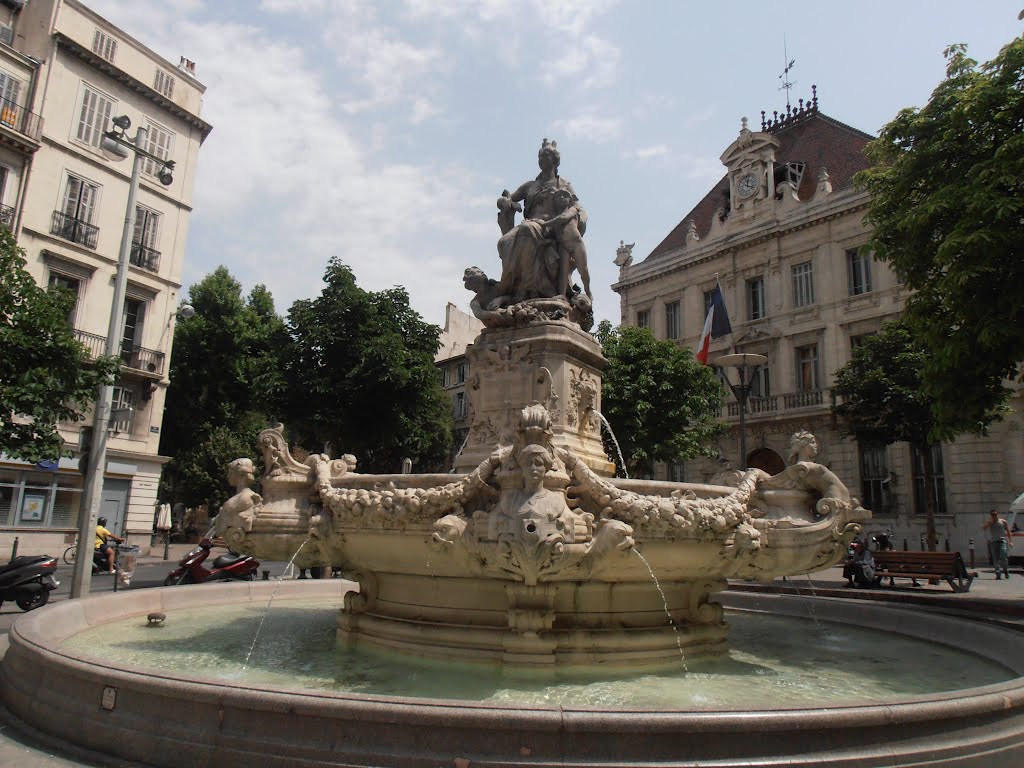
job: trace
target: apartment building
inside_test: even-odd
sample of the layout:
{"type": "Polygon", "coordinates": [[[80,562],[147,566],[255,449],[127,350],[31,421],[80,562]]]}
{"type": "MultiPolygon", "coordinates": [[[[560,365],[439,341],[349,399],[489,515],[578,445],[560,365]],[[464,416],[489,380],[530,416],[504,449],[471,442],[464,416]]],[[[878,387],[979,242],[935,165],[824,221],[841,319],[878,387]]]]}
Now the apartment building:
{"type": "MultiPolygon", "coordinates": [[[[725,175],[640,263],[620,256],[620,277],[612,288],[620,294],[621,323],[650,327],[657,337],[694,347],[700,336],[713,287],[721,285],[734,333],[712,343],[709,359],[734,351],[764,354],[769,361],[754,373],[747,415],[747,464],[775,474],[787,464],[789,437],[798,430],[813,431],[822,447],[820,457],[874,513],[871,530],[891,531],[897,544],[918,548],[924,528],[922,460],[907,444],[865,445],[840,437],[830,411],[833,373],[849,361],[852,347],[902,311],[908,292],[887,266],[859,252],[871,234],[863,220],[870,199],[853,185],[853,176],[867,164],[862,150],[873,137],[820,112],[816,94],[811,100],[770,119],[762,115],[760,130],[752,129],[744,118],[739,134],[721,156],[725,175]]],[[[933,446],[939,543],[967,552],[972,538],[980,540],[982,519],[988,508],[1004,509],[1024,488],[1024,424],[1019,390],[1012,400],[1013,413],[985,438],[961,437],[952,443],[933,446]]],[[[655,469],[659,477],[705,483],[726,464],[739,467],[739,404],[730,399],[723,414],[733,430],[720,446],[720,459],[680,462],[655,469]]],[[[736,371],[719,371],[736,382],[736,371]]]]}
{"type": "MultiPolygon", "coordinates": [[[[78,296],[67,320],[93,355],[104,354],[132,170],[132,158],[114,163],[101,152],[100,141],[116,116],[129,117],[131,138],[139,125],[147,128],[146,151],[174,162],[173,180],[161,179],[162,164],[145,160],[136,201],[120,350],[122,367],[116,386],[101,509],[111,530],[128,533],[133,542],[147,547],[153,523],[158,481],[165,459],[158,452],[164,402],[198,154],[211,126],[200,117],[204,87],[195,77],[194,64],[183,58],[175,65],[75,0],[32,0],[28,2],[0,2],[0,219],[10,225],[28,256],[29,269],[41,285],[63,285],[78,296]]],[[[78,471],[78,452],[86,422],[60,425],[62,436],[77,455],[32,467],[0,455],[0,551],[6,551],[17,536],[21,552],[56,552],[74,540],[82,507],[82,477],[78,471]]]]}
{"type": "Polygon", "coordinates": [[[443,386],[452,401],[453,415],[453,452],[451,458],[454,459],[468,436],[471,418],[469,395],[467,388],[469,380],[469,362],[466,356],[466,348],[476,339],[483,327],[482,323],[474,316],[459,310],[455,304],[449,302],[446,307],[445,324],[439,339],[440,343],[438,352],[435,356],[435,363],[442,372],[443,386]]]}

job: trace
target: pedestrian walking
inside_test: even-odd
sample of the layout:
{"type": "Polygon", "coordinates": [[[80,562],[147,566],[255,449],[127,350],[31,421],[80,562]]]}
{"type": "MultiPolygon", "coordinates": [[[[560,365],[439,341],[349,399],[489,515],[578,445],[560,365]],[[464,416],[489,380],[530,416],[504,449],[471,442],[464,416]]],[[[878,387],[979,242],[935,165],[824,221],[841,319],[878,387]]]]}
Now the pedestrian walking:
{"type": "Polygon", "coordinates": [[[1000,572],[1008,578],[1008,547],[1012,547],[1012,536],[1008,522],[999,516],[996,510],[989,510],[989,519],[982,524],[987,536],[990,559],[996,573],[997,581],[1001,578],[1000,572]]]}

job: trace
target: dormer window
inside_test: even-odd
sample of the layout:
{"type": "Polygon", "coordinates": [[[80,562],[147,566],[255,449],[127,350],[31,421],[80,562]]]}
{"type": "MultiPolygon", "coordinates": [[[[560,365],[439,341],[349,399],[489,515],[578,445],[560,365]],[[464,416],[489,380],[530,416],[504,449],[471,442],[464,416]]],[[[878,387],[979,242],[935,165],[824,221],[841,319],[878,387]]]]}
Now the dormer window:
{"type": "Polygon", "coordinates": [[[806,163],[799,161],[792,161],[776,166],[774,170],[774,185],[777,197],[782,193],[780,188],[782,184],[788,185],[792,190],[798,190],[806,167],[806,163]]]}
{"type": "Polygon", "coordinates": [[[113,63],[116,52],[117,45],[117,41],[103,31],[96,29],[94,33],[94,37],[92,47],[93,52],[97,54],[109,62],[113,63]]]}

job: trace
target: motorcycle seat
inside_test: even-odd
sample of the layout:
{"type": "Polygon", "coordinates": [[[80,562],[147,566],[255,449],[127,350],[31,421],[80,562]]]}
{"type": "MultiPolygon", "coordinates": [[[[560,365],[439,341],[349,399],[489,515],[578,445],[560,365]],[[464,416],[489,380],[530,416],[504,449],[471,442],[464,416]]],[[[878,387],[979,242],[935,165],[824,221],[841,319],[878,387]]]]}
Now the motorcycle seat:
{"type": "Polygon", "coordinates": [[[43,556],[18,556],[14,560],[0,566],[0,574],[4,573],[28,566],[34,563],[44,561],[50,558],[43,556]]]}
{"type": "Polygon", "coordinates": [[[247,558],[248,556],[233,552],[228,552],[217,557],[213,563],[214,568],[222,568],[227,567],[240,561],[247,558]]]}

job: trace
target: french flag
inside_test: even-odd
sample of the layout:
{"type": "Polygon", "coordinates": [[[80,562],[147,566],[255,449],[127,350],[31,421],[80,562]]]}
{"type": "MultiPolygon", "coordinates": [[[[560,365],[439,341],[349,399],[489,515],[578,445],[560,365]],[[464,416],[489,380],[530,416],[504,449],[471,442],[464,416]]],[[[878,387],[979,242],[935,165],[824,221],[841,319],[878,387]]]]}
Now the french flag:
{"type": "Polygon", "coordinates": [[[732,333],[731,325],[720,286],[717,282],[711,294],[711,301],[701,336],[696,349],[696,359],[707,366],[710,343],[711,339],[720,337],[732,333]]]}

